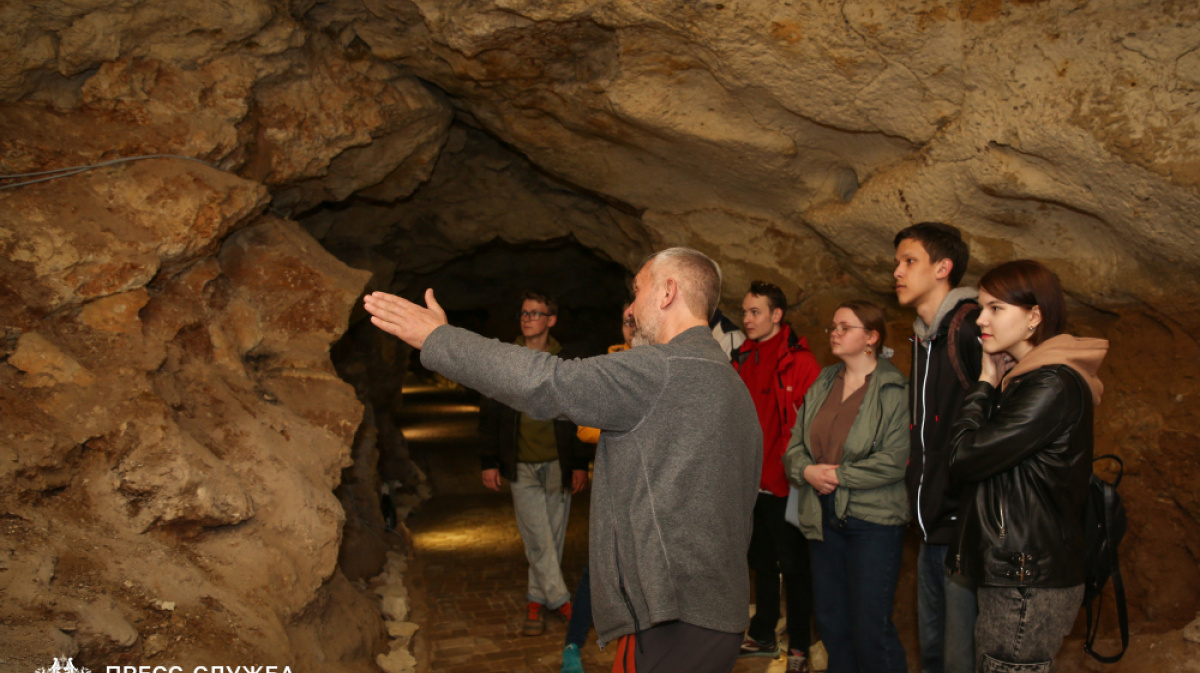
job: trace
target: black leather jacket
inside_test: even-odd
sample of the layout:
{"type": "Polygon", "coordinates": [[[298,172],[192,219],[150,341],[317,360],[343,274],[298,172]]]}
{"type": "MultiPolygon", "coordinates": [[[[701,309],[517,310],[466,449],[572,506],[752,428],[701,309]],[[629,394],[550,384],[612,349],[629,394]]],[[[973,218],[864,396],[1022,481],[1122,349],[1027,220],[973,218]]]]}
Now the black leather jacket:
{"type": "Polygon", "coordinates": [[[947,566],[984,586],[1067,588],[1084,583],[1084,542],[1082,519],[1092,467],[1093,433],[1093,402],[1089,388],[1080,375],[1066,364],[1041,367],[1014,379],[1001,394],[990,383],[977,383],[968,393],[951,434],[950,478],[965,488],[957,538],[947,558],[947,566]]]}

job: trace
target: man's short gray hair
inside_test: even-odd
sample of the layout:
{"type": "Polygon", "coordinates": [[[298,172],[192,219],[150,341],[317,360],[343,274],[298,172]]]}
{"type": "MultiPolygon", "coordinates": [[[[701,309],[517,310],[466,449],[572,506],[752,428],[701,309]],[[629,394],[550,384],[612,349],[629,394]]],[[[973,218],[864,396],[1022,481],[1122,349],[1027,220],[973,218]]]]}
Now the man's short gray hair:
{"type": "Polygon", "coordinates": [[[685,247],[672,247],[649,255],[642,263],[641,268],[646,268],[649,264],[664,265],[656,272],[652,270],[652,275],[656,283],[666,277],[660,274],[664,269],[676,280],[684,303],[697,316],[709,321],[715,313],[721,296],[722,274],[719,265],[706,255],[694,249],[685,247]]]}

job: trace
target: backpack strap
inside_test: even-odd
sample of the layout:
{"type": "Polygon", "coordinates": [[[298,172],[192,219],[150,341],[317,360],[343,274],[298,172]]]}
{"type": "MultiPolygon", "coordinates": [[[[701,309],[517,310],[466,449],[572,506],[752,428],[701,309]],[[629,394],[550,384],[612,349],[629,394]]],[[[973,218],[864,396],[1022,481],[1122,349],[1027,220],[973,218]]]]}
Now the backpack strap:
{"type": "Polygon", "coordinates": [[[1122,645],[1120,652],[1111,656],[1101,655],[1092,648],[1099,630],[1100,610],[1103,600],[1102,594],[1096,596],[1097,607],[1094,620],[1091,601],[1085,602],[1086,624],[1086,632],[1084,646],[1085,651],[1098,661],[1105,663],[1114,663],[1120,660],[1127,649],[1129,642],[1129,630],[1127,608],[1117,550],[1119,541],[1114,537],[1114,522],[1111,516],[1116,507],[1115,498],[1116,488],[1123,476],[1123,463],[1117,455],[1108,454],[1095,458],[1093,462],[1105,459],[1113,459],[1120,465],[1121,469],[1111,488],[1104,491],[1103,513],[1108,549],[1112,550],[1112,560],[1111,577],[1118,614],[1118,619],[1122,645]]]}
{"type": "Polygon", "coordinates": [[[970,388],[971,382],[968,378],[959,357],[957,338],[958,332],[967,314],[980,306],[974,302],[963,302],[955,312],[951,319],[947,333],[948,341],[948,353],[949,359],[963,389],[966,390],[970,388]]]}

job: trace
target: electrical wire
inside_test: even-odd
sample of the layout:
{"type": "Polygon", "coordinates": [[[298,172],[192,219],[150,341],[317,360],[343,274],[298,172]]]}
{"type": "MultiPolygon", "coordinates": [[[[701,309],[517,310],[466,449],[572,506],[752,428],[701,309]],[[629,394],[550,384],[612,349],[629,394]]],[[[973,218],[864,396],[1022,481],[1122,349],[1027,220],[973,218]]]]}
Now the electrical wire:
{"type": "Polygon", "coordinates": [[[206,161],[187,156],[175,154],[152,154],[118,158],[94,164],[67,167],[45,171],[0,175],[0,180],[12,180],[33,177],[39,178],[0,186],[0,190],[14,188],[64,178],[106,166],[146,159],[161,158],[170,158],[181,159],[196,162],[211,168],[217,168],[206,161]]]}

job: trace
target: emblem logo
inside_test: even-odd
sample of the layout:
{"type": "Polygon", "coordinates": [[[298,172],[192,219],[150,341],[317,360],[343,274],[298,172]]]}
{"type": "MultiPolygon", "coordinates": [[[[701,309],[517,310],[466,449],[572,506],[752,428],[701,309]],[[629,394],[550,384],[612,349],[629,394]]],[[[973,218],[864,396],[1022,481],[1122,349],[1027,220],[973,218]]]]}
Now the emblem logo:
{"type": "Polygon", "coordinates": [[[64,658],[62,659],[56,658],[50,667],[37,669],[34,673],[91,673],[90,670],[84,667],[76,667],[73,663],[72,658],[64,658]]]}

